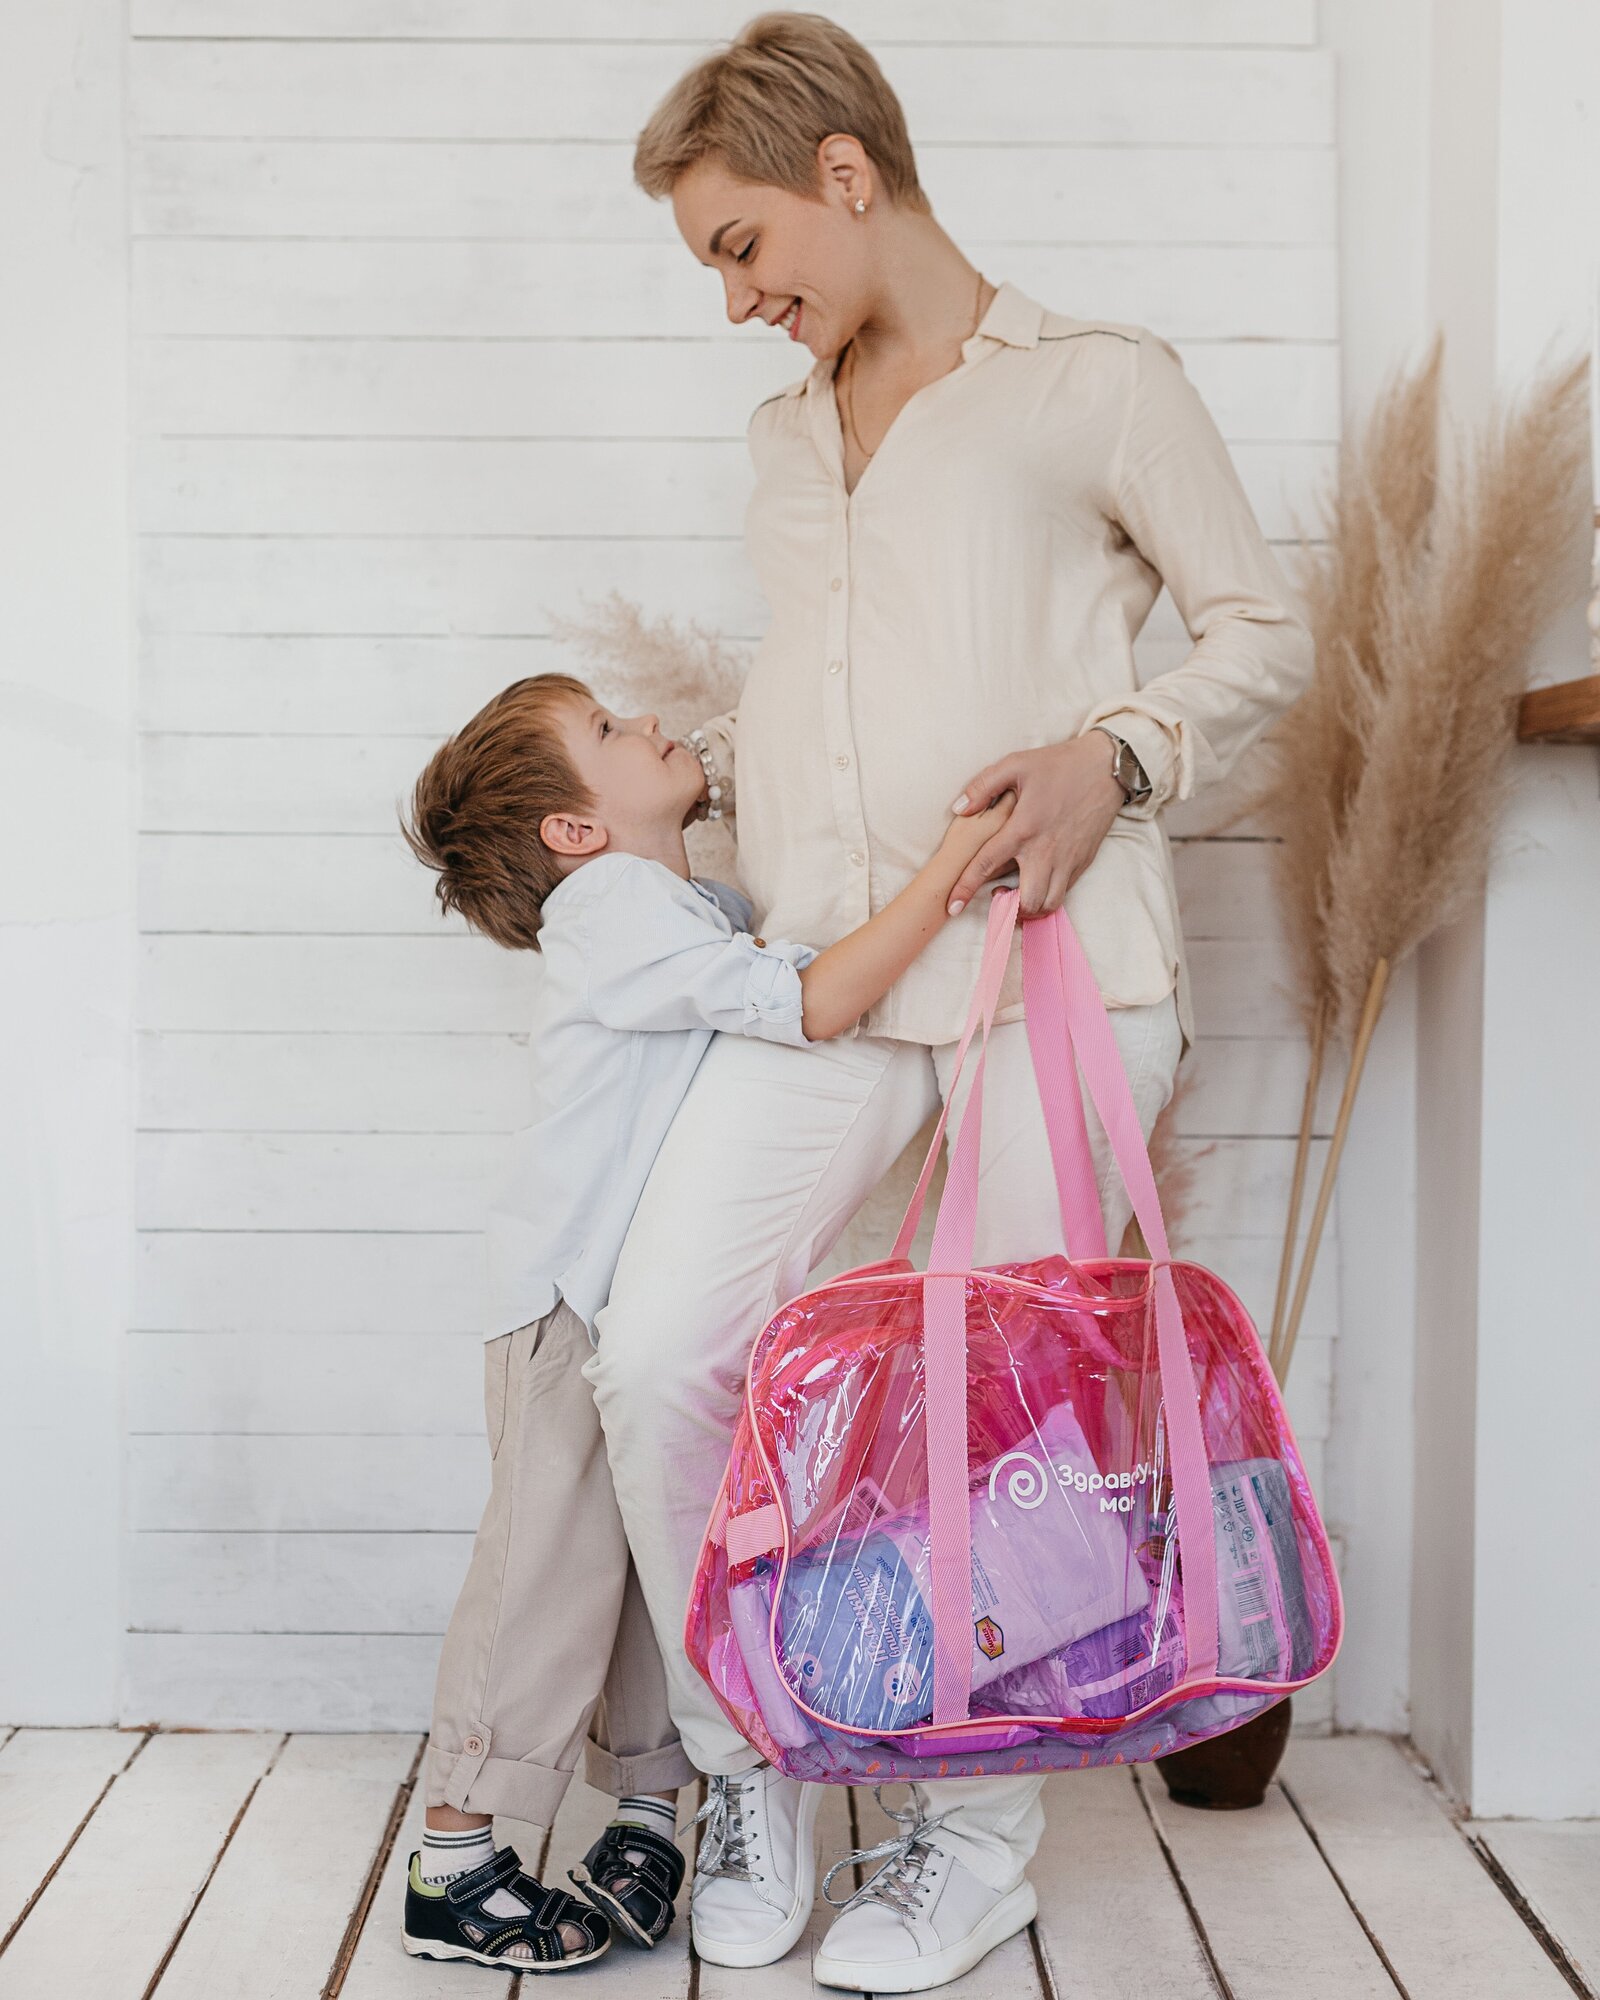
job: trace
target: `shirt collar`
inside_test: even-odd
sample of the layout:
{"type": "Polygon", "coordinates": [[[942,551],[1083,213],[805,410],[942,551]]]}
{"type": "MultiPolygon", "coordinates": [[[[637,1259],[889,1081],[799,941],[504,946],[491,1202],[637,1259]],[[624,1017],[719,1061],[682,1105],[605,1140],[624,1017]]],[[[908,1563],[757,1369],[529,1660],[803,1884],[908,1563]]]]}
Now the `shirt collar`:
{"type": "Polygon", "coordinates": [[[638,862],[655,871],[658,877],[664,878],[669,891],[674,883],[693,889],[715,908],[720,908],[715,895],[696,877],[683,878],[665,864],[648,857],[633,855],[624,850],[608,849],[566,873],[544,897],[541,908],[541,919],[555,906],[563,908],[577,893],[576,885],[581,885],[586,892],[592,892],[603,877],[612,876],[618,868],[638,862]]]}
{"type": "MultiPolygon", "coordinates": [[[[962,346],[963,359],[970,358],[979,351],[979,343],[991,341],[1028,350],[1038,345],[1045,309],[1009,282],[1001,281],[977,328],[962,346]]],[[[837,358],[829,357],[817,361],[806,378],[794,386],[814,393],[822,390],[832,378],[837,358]]]]}
{"type": "Polygon", "coordinates": [[[1045,309],[1008,282],[1001,282],[973,338],[995,340],[1017,348],[1032,348],[1038,345],[1045,309]]]}

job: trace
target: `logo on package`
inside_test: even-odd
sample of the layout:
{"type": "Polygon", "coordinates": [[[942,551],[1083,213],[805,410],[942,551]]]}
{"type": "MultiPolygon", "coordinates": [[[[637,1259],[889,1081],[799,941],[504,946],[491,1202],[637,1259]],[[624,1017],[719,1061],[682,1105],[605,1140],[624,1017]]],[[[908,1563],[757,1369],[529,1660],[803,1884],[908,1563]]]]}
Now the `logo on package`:
{"type": "Polygon", "coordinates": [[[988,1498],[994,1502],[1003,1476],[1005,1498],[1020,1509],[1031,1511],[1041,1506],[1049,1495],[1051,1474],[1064,1497],[1076,1493],[1098,1495],[1100,1512],[1131,1513],[1133,1506],[1132,1490],[1142,1486],[1150,1475],[1150,1468],[1142,1462],[1128,1472],[1086,1472],[1065,1458],[1046,1465],[1025,1450],[1014,1450],[1001,1457],[992,1468],[988,1482],[988,1498]]]}
{"type": "Polygon", "coordinates": [[[975,1638],[980,1649],[991,1661],[997,1658],[1004,1652],[1004,1637],[1002,1628],[992,1617],[984,1616],[975,1622],[975,1638]]]}
{"type": "Polygon", "coordinates": [[[1048,1485],[1044,1468],[1034,1456],[1024,1451],[1016,1450],[1006,1454],[993,1466],[988,1483],[988,1492],[991,1502],[995,1500],[999,1483],[1004,1472],[1006,1498],[1019,1508],[1030,1511],[1042,1505],[1048,1494],[1048,1485]]]}

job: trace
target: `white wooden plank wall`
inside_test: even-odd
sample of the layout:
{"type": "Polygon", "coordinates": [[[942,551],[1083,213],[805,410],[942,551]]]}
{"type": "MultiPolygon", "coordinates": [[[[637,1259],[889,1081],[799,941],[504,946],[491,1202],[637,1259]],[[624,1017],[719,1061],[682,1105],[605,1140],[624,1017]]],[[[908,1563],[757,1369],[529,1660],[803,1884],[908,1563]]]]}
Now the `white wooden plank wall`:
{"type": "MultiPolygon", "coordinates": [[[[734,32],[754,0],[587,0],[581,18],[550,0],[131,0],[131,122],[143,767],[140,1238],[128,1381],[133,1542],[127,1705],[135,1719],[287,1727],[415,1727],[424,1717],[435,1648],[480,1504],[477,1233],[485,1188],[524,1097],[529,966],[435,920],[426,880],[398,843],[394,806],[435,741],[506,680],[556,664],[550,621],[607,588],[753,638],[763,615],[738,545],[747,412],[798,367],[784,343],[725,322],[718,288],[629,181],[630,140],[658,94],[707,41],[734,32]]],[[[935,207],[982,265],[1063,309],[1147,321],[1174,339],[1223,426],[1270,534],[1292,541],[1338,430],[1332,74],[1304,0],[857,0],[833,11],[873,41],[906,103],[935,207]]],[[[1264,1310],[1301,1079],[1259,838],[1205,838],[1215,805],[1175,825],[1202,1031],[1183,1144],[1200,1158],[1187,1238],[1264,1310]]],[[[1310,1457],[1320,1457],[1336,1304],[1325,1260],[1293,1399],[1310,1457]]],[[[1150,668],[1179,657],[1183,634],[1164,604],[1147,635],[1150,668]]]]}

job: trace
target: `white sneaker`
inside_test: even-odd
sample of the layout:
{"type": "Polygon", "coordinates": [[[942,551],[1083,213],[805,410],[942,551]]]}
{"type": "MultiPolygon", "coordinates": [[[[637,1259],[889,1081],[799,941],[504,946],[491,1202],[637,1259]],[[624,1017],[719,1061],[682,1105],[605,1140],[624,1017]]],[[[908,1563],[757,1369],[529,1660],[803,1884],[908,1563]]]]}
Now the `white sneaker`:
{"type": "Polygon", "coordinates": [[[1026,1878],[1005,1893],[989,1888],[965,1864],[931,1837],[940,1820],[919,1821],[912,1813],[894,1814],[908,1830],[893,1840],[851,1856],[829,1873],[824,1893],[836,1872],[857,1862],[885,1857],[879,1871],[845,1903],[813,1960],[813,1976],[820,1984],[881,1994],[916,1992],[941,1986],[975,1967],[993,1948],[1026,1926],[1037,1913],[1036,1894],[1026,1878]]]}
{"type": "Polygon", "coordinates": [[[707,1803],[697,1818],[703,1825],[691,1898],[691,1930],[696,1953],[711,1963],[731,1967],[755,1967],[775,1962],[786,1954],[804,1931],[812,1910],[815,1887],[815,1826],[821,1788],[782,1775],[766,1764],[740,1777],[709,1777],[707,1803]]]}

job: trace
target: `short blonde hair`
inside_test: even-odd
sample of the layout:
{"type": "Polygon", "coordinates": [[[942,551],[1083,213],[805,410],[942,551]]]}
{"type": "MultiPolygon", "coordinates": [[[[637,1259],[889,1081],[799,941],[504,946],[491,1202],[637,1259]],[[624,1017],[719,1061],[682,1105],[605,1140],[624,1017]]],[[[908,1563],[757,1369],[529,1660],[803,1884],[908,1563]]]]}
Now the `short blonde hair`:
{"type": "Polygon", "coordinates": [[[823,15],[773,11],[749,21],[734,41],[684,74],[658,105],[637,140],[633,169],[636,183],[654,199],[670,195],[679,178],[702,158],[714,157],[745,182],[777,186],[811,199],[819,195],[818,145],[831,134],[855,136],[873,162],[892,202],[927,212],[930,205],[921,188],[902,107],[872,55],[857,39],[823,15]]]}

